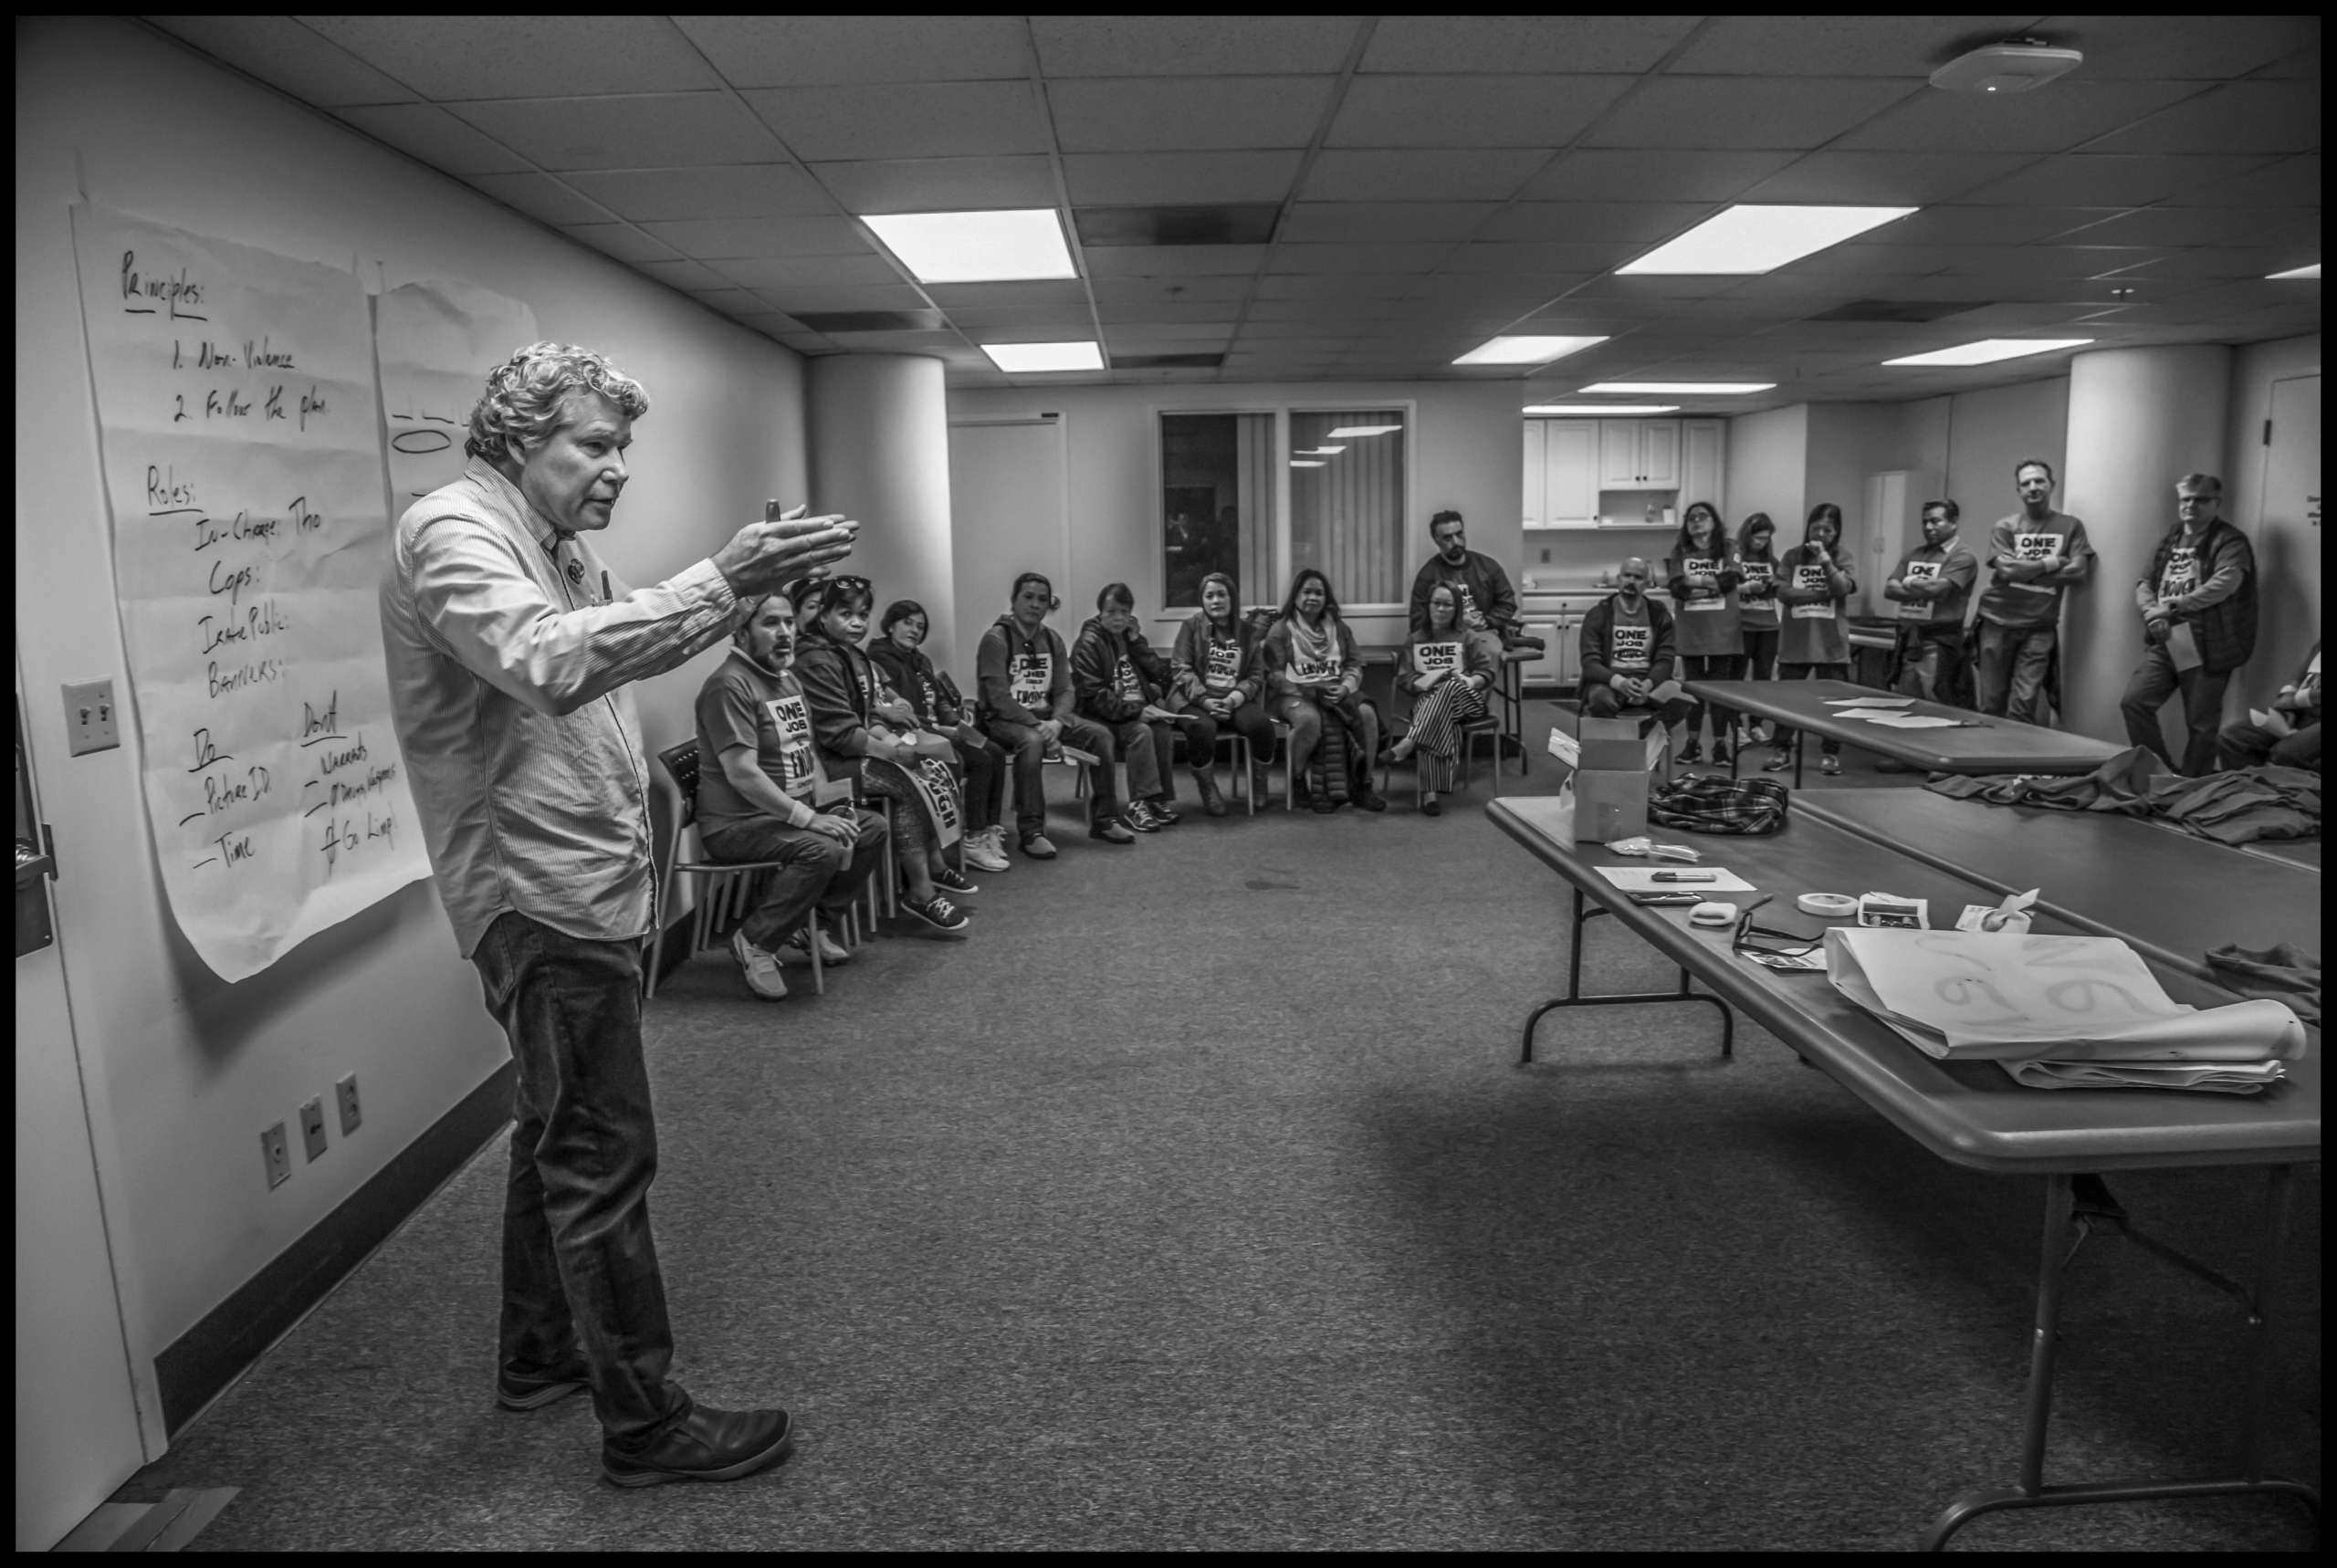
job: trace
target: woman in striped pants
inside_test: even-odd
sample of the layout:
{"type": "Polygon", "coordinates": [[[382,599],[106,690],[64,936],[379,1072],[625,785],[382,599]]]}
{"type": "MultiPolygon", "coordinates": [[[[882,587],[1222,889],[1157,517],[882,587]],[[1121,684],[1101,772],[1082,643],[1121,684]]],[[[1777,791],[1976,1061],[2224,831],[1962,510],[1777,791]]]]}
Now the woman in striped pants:
{"type": "Polygon", "coordinates": [[[1431,591],[1428,607],[1429,629],[1411,632],[1394,684],[1415,698],[1408,733],[1389,749],[1390,759],[1399,762],[1418,752],[1420,773],[1420,804],[1424,815],[1440,815],[1439,793],[1451,788],[1464,723],[1488,713],[1485,694],[1498,674],[1480,641],[1470,639],[1462,623],[1458,591],[1450,583],[1438,583],[1431,591]]]}

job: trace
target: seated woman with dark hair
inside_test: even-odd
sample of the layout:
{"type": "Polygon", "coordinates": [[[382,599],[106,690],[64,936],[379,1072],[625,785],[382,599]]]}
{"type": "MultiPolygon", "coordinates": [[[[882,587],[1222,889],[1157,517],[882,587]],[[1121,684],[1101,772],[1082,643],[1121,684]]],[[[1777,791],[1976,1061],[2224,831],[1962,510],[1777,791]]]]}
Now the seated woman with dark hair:
{"type": "Polygon", "coordinates": [[[1133,591],[1125,583],[1114,582],[1098,593],[1097,614],[1085,622],[1072,648],[1071,661],[1078,713],[1111,731],[1127,764],[1130,804],[1125,821],[1137,831],[1156,831],[1179,821],[1174,806],[1173,740],[1177,730],[1184,731],[1197,789],[1205,809],[1214,817],[1227,814],[1213,777],[1216,720],[1200,710],[1170,710],[1171,667],[1146,641],[1135,617],[1133,591]]]}
{"type": "Polygon", "coordinates": [[[1228,725],[1249,742],[1251,760],[1250,789],[1253,806],[1264,804],[1266,777],[1275,744],[1274,729],[1261,697],[1263,678],[1258,657],[1259,630],[1240,614],[1233,579],[1222,572],[1210,572],[1202,579],[1200,593],[1201,609],[1180,624],[1170,653],[1171,700],[1210,716],[1221,729],[1228,725]]]}
{"type": "Polygon", "coordinates": [[[856,777],[863,795],[884,802],[893,839],[895,859],[909,889],[902,906],[922,924],[949,936],[963,936],[969,919],[945,894],[978,891],[946,864],[909,770],[926,758],[942,761],[952,752],[945,738],[918,733],[908,705],[885,685],[860,643],[866,632],[873,595],[866,579],[838,575],[815,589],[801,607],[813,618],[797,653],[797,675],[808,706],[821,759],[833,775],[856,777]]]}
{"type": "Polygon", "coordinates": [[[1005,752],[974,726],[972,710],[946,673],[939,672],[920,649],[929,632],[929,617],[918,602],[903,599],[888,606],[879,622],[879,635],[868,647],[869,657],[892,687],[910,705],[919,729],[948,737],[958,757],[956,770],[962,776],[967,821],[963,852],[966,863],[985,871],[1002,872],[1010,869],[1000,823],[1005,783],[1005,752]]]}
{"type": "Polygon", "coordinates": [[[1350,797],[1367,810],[1384,811],[1386,804],[1372,787],[1369,770],[1378,751],[1378,715],[1359,695],[1361,671],[1353,636],[1342,619],[1326,577],[1319,570],[1305,568],[1296,574],[1280,613],[1264,638],[1261,650],[1272,717],[1291,727],[1290,773],[1294,805],[1305,800],[1317,812],[1334,811],[1342,799],[1350,797]],[[1322,789],[1309,793],[1307,768],[1327,738],[1341,765],[1320,769],[1322,789]]]}
{"type": "Polygon", "coordinates": [[[1487,715],[1485,694],[1498,677],[1498,667],[1478,639],[1469,638],[1458,587],[1441,580],[1431,587],[1428,605],[1428,627],[1410,632],[1394,685],[1415,696],[1408,733],[1390,747],[1390,759],[1399,762],[1419,752],[1421,811],[1430,816],[1441,814],[1439,793],[1451,788],[1462,723],[1487,715]]]}

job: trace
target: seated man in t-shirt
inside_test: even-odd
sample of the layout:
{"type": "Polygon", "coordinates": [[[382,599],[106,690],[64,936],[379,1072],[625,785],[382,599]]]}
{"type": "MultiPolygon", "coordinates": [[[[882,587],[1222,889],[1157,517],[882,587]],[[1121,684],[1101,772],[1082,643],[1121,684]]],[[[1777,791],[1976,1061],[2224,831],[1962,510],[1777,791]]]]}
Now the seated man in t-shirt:
{"type": "Polygon", "coordinates": [[[823,964],[846,962],[848,951],[804,920],[815,904],[833,923],[880,864],[886,822],[880,815],[853,810],[847,800],[834,813],[815,806],[826,779],[814,743],[810,714],[792,671],[796,618],[785,596],[774,594],[756,603],[734,632],[731,654],[708,678],[695,704],[700,760],[697,806],[699,834],[709,858],[719,862],[781,862],[755,908],[733,935],[731,946],[749,990],[765,1000],[788,995],[775,959],[787,952],[809,958],[809,943],[816,939],[823,964]]]}
{"type": "Polygon", "coordinates": [[[1648,597],[1649,568],[1643,558],[1628,558],[1617,571],[1618,591],[1592,609],[1583,621],[1580,639],[1582,713],[1588,716],[1612,717],[1622,712],[1658,711],[1667,730],[1682,724],[1692,706],[1675,678],[1674,625],[1669,609],[1648,597]]]}
{"type": "Polygon", "coordinates": [[[2272,764],[2320,771],[2321,762],[2321,679],[2320,642],[2315,641],[2294,681],[2283,686],[2266,710],[2251,710],[2250,718],[2224,727],[2219,737],[2220,765],[2228,769],[2272,764]]]}

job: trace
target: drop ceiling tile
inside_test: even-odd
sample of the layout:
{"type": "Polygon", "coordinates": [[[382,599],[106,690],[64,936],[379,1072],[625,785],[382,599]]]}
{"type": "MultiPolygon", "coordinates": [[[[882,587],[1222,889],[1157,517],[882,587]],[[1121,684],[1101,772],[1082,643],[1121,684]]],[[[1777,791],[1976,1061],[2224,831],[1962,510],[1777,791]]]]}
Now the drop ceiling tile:
{"type": "Polygon", "coordinates": [[[1299,150],[1265,152],[1076,153],[1063,158],[1065,182],[1075,205],[1210,205],[1251,203],[1280,203],[1287,197],[1305,154],[1299,150]]]}
{"type": "Polygon", "coordinates": [[[2040,90],[2009,96],[1933,91],[1912,96],[1842,138],[1839,145],[1843,150],[1920,152],[1950,147],[1965,152],[2058,153],[2130,124],[2200,90],[2205,84],[2194,81],[2061,82],[2040,90]]]}
{"type": "Polygon", "coordinates": [[[1336,78],[1326,76],[1260,76],[1256,77],[1053,80],[1046,86],[1057,141],[1065,153],[1304,148],[1311,141],[1336,78]]]}
{"type": "MultiPolygon", "coordinates": [[[[1941,319],[1943,323],[1953,322],[1958,326],[2025,329],[2064,325],[2088,319],[2090,308],[2058,302],[2035,303],[1994,303],[1941,319]]],[[[2122,307],[2106,308],[2114,315],[2122,307]]],[[[2101,322],[2088,322],[2098,329],[2101,322]]]]}
{"type": "Polygon", "coordinates": [[[1219,325],[1230,330],[1242,308],[1236,301],[1198,302],[1188,304],[1164,303],[1154,300],[1107,302],[1098,300],[1095,317],[1108,329],[1116,324],[1154,323],[1163,322],[1219,325]]]}
{"type": "Polygon", "coordinates": [[[1853,78],[1808,78],[1789,83],[1769,80],[1665,76],[1645,82],[1640,90],[1596,127],[1585,140],[1588,146],[1628,148],[1813,149],[1838,137],[1896,100],[1928,88],[1918,82],[1853,78]]]}
{"type": "Polygon", "coordinates": [[[965,339],[956,331],[904,330],[900,331],[851,332],[837,331],[827,335],[841,348],[854,351],[924,352],[965,347],[965,339]]]}
{"type": "Polygon", "coordinates": [[[1296,321],[1311,322],[1387,319],[1392,313],[1392,300],[1315,298],[1263,298],[1252,303],[1245,319],[1252,322],[1296,321]]]}
{"type": "Polygon", "coordinates": [[[1319,153],[1297,195],[1304,200],[1325,201],[1507,199],[1552,156],[1546,149],[1406,150],[1327,150],[1319,153]]]}
{"type": "Polygon", "coordinates": [[[738,258],[839,256],[872,256],[875,251],[859,225],[846,217],[801,215],[789,217],[674,220],[645,223],[643,227],[686,255],[707,260],[738,258]]]}
{"type": "Polygon", "coordinates": [[[929,304],[916,287],[897,283],[890,285],[858,287],[760,287],[756,290],[780,310],[801,314],[858,310],[907,310],[926,308],[929,304]]]}
{"type": "Polygon", "coordinates": [[[1040,154],[817,162],[808,168],[846,212],[861,214],[1054,206],[1060,200],[1051,160],[1040,154]]]}
{"type": "Polygon", "coordinates": [[[2319,78],[2321,74],[2321,64],[2318,17],[2296,18],[2310,21],[2313,30],[2313,40],[2310,46],[2282,57],[2275,63],[2261,68],[2258,74],[2265,78],[2281,78],[2305,77],[2319,78]]]}
{"type": "Polygon", "coordinates": [[[729,282],[701,262],[690,259],[637,262],[633,264],[634,270],[673,287],[691,292],[721,290],[730,287],[729,282]]]}
{"type": "Polygon", "coordinates": [[[716,311],[731,316],[769,313],[769,304],[750,290],[737,287],[689,290],[690,297],[716,311]]]}
{"type": "Polygon", "coordinates": [[[2226,78],[2243,75],[2319,42],[2319,17],[2309,14],[2279,16],[2197,15],[2175,16],[2143,12],[2124,15],[2049,16],[2020,30],[2049,37],[2056,44],[2080,48],[2086,56],[2082,74],[2092,79],[2154,78],[2226,78]]]}
{"type": "Polygon", "coordinates": [[[1359,69],[1368,73],[1522,72],[1637,74],[1651,68],[1696,24],[1695,16],[1381,16],[1359,69]]]}
{"type": "Polygon", "coordinates": [[[1715,17],[1666,69],[1684,75],[1789,77],[1833,76],[1925,78],[1936,66],[1968,49],[2025,29],[2034,16],[1817,16],[1756,15],[1715,17]]]}
{"type": "Polygon", "coordinates": [[[867,286],[875,287],[901,284],[901,273],[885,257],[869,253],[856,256],[704,257],[717,271],[743,287],[754,288],[770,298],[776,291],[867,286]]]}
{"type": "Polygon", "coordinates": [[[1184,322],[1142,321],[1110,326],[1106,334],[1108,344],[1117,350],[1135,352],[1166,352],[1201,351],[1207,348],[1222,347],[1232,331],[1231,324],[1184,322]]]}
{"type": "Polygon", "coordinates": [[[739,88],[1019,78],[1026,74],[1022,27],[1018,18],[1006,16],[845,15],[677,16],[672,20],[718,67],[726,79],[739,88]]]}
{"type": "Polygon", "coordinates": [[[333,110],[335,116],[373,138],[458,177],[482,173],[529,172],[530,161],[432,104],[342,108],[333,110]]]}
{"type": "Polygon", "coordinates": [[[1098,246],[1085,251],[1086,271],[1093,278],[1121,277],[1180,277],[1230,276],[1245,277],[1256,272],[1270,248],[1263,245],[1232,246],[1098,246]]]}
{"type": "Polygon", "coordinates": [[[2158,201],[2175,192],[2236,177],[2272,162],[2262,155],[2180,155],[2151,156],[2080,152],[2049,158],[1966,193],[1959,200],[1975,205],[2131,207],[2158,201]]]}
{"type": "Polygon", "coordinates": [[[1298,203],[1287,209],[1278,238],[1287,243],[1340,243],[1418,242],[1464,239],[1499,208],[1497,203],[1298,203]]]}
{"type": "Polygon", "coordinates": [[[1651,277],[1609,275],[1588,279],[1568,289],[1569,300],[1587,302],[1617,299],[1640,299],[1673,303],[1720,295],[1734,287],[1739,279],[1733,277],[1701,277],[1681,276],[1651,277]]]}
{"type": "Polygon", "coordinates": [[[2207,181],[2165,198],[2168,206],[2258,207],[2309,207],[2318,210],[2321,204],[2321,159],[2317,153],[2279,160],[2238,177],[2207,181]]]}
{"type": "Polygon", "coordinates": [[[324,16],[301,17],[304,24],[377,68],[436,100],[473,100],[674,92],[717,88],[721,80],[695,47],[664,16],[563,13],[539,15],[419,15],[324,16]]]}
{"type": "Polygon", "coordinates": [[[624,217],[639,222],[689,219],[735,219],[833,214],[832,204],[807,174],[794,165],[772,162],[577,172],[567,176],[568,183],[624,217]]]}
{"type": "Polygon", "coordinates": [[[1088,298],[1085,284],[1076,280],[950,284],[929,286],[928,291],[935,305],[952,313],[960,308],[1026,308],[1085,309],[1088,298]]]}
{"type": "Polygon", "coordinates": [[[1551,148],[1571,141],[1632,84],[1629,78],[1580,75],[1507,76],[1359,76],[1352,80],[1325,144],[1337,148],[1551,148]]]}
{"type": "Polygon", "coordinates": [[[1431,270],[1456,248],[1451,241],[1404,243],[1329,245],[1285,244],[1273,246],[1266,265],[1269,273],[1295,274],[1381,273],[1420,273],[1431,270]]]}
{"type": "Polygon", "coordinates": [[[1251,279],[1246,277],[1198,277],[1187,278],[1097,278],[1091,284],[1097,305],[1121,307],[1150,301],[1188,305],[1208,302],[1232,302],[1247,298],[1251,290],[1251,279]]]}
{"type": "Polygon", "coordinates": [[[2208,246],[2241,243],[2269,246],[2318,243],[2321,233],[2321,215],[2318,208],[2152,208],[2123,214],[2066,236],[2070,242],[2089,245],[2208,246]]]}
{"type": "Polygon", "coordinates": [[[215,57],[313,105],[331,109],[352,105],[413,102],[418,93],[362,62],[309,26],[288,16],[191,16],[158,15],[146,19],[215,57]]]}
{"type": "Polygon", "coordinates": [[[786,142],[790,151],[802,161],[907,160],[940,157],[1045,153],[1049,147],[1044,120],[1029,82],[1017,80],[749,89],[740,96],[786,142]]]}
{"type": "Polygon", "coordinates": [[[1340,67],[1356,37],[1360,19],[1353,16],[1036,16],[1030,21],[1042,70],[1049,78],[1335,72],[1340,67]]]}
{"type": "Polygon", "coordinates": [[[539,173],[471,175],[467,183],[524,214],[553,225],[612,221],[620,215],[584,197],[557,178],[539,173]]]}
{"type": "Polygon", "coordinates": [[[2118,214],[2122,206],[2060,207],[1944,204],[1931,207],[1886,226],[1892,245],[2017,245],[2076,229],[2118,214]]]}
{"type": "Polygon", "coordinates": [[[1617,266],[1647,248],[1643,244],[1626,242],[1593,243],[1504,243],[1478,240],[1458,247],[1441,264],[1439,270],[1445,273],[1572,276],[1598,273],[1617,266]]]}
{"type": "Polygon", "coordinates": [[[1574,243],[1596,241],[1650,246],[1672,238],[1713,214],[1710,203],[1532,203],[1512,204],[1486,222],[1479,233],[1484,241],[1574,243]]]}
{"type": "Polygon", "coordinates": [[[2235,81],[2189,99],[2141,122],[2088,144],[2088,150],[2100,152],[2185,154],[2295,153],[2319,151],[2321,131],[2321,83],[2317,80],[2235,81]]]}
{"type": "Polygon", "coordinates": [[[550,171],[667,167],[692,164],[767,163],[781,156],[772,136],[725,92],[597,98],[548,98],[459,103],[451,107],[458,117],[550,171]]]}
{"type": "Polygon", "coordinates": [[[676,259],[677,255],[671,247],[624,223],[562,225],[560,231],[582,244],[625,263],[676,259]]]}
{"type": "Polygon", "coordinates": [[[1523,201],[1727,201],[1794,162],[1797,154],[1788,151],[1730,152],[1702,150],[1619,151],[1615,150],[1577,150],[1565,153],[1556,162],[1526,183],[1515,194],[1523,201]]]}
{"type": "Polygon", "coordinates": [[[1788,168],[1753,186],[1738,199],[1746,203],[1841,204],[1924,205],[1954,198],[2031,162],[2029,155],[2003,153],[1842,152],[1829,150],[1808,154],[1788,168]]]}
{"type": "MultiPolygon", "coordinates": [[[[2290,246],[2216,246],[2154,254],[2156,257],[2130,275],[2122,273],[2112,281],[2121,283],[2177,278],[2249,282],[2268,280],[2274,272],[2287,270],[2320,255],[2316,245],[2290,246]]],[[[2237,239],[2252,237],[2242,234],[2229,236],[2237,239]]],[[[2316,286],[2298,279],[2307,289],[2316,286]]]]}
{"type": "Polygon", "coordinates": [[[1085,338],[1093,336],[1093,322],[1084,303],[1076,306],[1029,307],[957,307],[947,311],[950,321],[963,330],[973,332],[1020,331],[1024,335],[1016,340],[1046,340],[1052,338],[1085,338]]]}
{"type": "Polygon", "coordinates": [[[1300,298],[1326,299],[1347,298],[1398,299],[1406,297],[1420,279],[1410,274],[1349,274],[1287,275],[1269,274],[1257,280],[1256,298],[1261,300],[1300,298]]]}
{"type": "MultiPolygon", "coordinates": [[[[1844,280],[1922,276],[1941,271],[1950,263],[1940,252],[1946,247],[1870,243],[1849,243],[1831,247],[1778,267],[1767,276],[1844,280]]],[[[1732,286],[1743,279],[1730,278],[1732,286]]]]}

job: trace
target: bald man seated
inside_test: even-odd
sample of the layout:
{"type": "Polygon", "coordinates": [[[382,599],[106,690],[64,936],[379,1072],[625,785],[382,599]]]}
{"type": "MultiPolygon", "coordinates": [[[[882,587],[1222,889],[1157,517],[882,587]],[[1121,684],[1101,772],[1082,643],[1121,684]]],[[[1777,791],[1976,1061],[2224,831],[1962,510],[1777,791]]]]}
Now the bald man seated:
{"type": "Polygon", "coordinates": [[[1624,559],[1617,573],[1618,591],[1589,611],[1581,626],[1581,708],[1586,716],[1609,717],[1629,712],[1657,712],[1668,731],[1680,726],[1692,707],[1676,679],[1673,620],[1669,609],[1648,597],[1649,566],[1642,558],[1624,559]]]}

